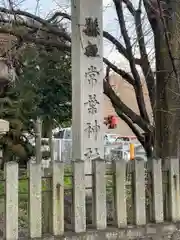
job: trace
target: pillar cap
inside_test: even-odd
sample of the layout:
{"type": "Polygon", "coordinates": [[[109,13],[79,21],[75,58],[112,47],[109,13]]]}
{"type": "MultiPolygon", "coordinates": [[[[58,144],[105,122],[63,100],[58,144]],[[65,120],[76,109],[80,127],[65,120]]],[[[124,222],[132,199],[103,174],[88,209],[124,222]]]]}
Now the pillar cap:
{"type": "Polygon", "coordinates": [[[5,133],[9,131],[9,121],[3,120],[5,119],[0,119],[0,134],[1,134],[5,133]]]}

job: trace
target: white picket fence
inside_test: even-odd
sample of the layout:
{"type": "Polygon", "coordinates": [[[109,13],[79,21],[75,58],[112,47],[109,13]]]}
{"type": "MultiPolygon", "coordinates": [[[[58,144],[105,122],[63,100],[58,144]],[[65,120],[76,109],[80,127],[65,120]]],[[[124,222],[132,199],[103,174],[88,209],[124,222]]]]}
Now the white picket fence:
{"type": "MultiPolygon", "coordinates": [[[[146,184],[145,171],[147,167],[152,175],[151,185],[152,189],[152,199],[150,200],[152,205],[152,218],[155,223],[160,223],[164,221],[164,209],[163,176],[161,160],[153,160],[145,166],[144,161],[137,159],[128,163],[123,160],[114,161],[111,166],[102,161],[97,159],[92,162],[93,190],[93,226],[98,230],[104,230],[107,228],[106,183],[106,174],[110,169],[114,177],[115,185],[114,203],[115,225],[119,228],[123,228],[127,227],[127,194],[126,190],[127,178],[127,173],[133,173],[133,178],[132,185],[134,198],[132,207],[134,211],[134,225],[144,225],[147,223],[145,201],[146,203],[145,186],[146,184]]],[[[10,162],[5,164],[5,235],[5,239],[14,240],[18,239],[18,186],[19,182],[18,177],[18,164],[14,162],[10,162]]],[[[28,163],[29,195],[29,238],[38,238],[42,237],[42,176],[41,165],[34,162],[28,163]]],[[[52,179],[52,184],[51,188],[52,192],[52,199],[49,216],[52,216],[52,230],[51,232],[53,236],[59,236],[64,234],[64,173],[65,165],[60,162],[54,161],[51,168],[50,175],[52,179]]],[[[85,183],[86,177],[84,171],[84,161],[77,161],[72,164],[73,176],[73,201],[72,205],[73,217],[73,229],[75,233],[78,233],[87,231],[86,220],[86,188],[85,183]]],[[[168,171],[168,178],[167,182],[169,190],[168,197],[168,203],[165,204],[168,209],[169,219],[176,221],[180,221],[180,196],[179,173],[179,159],[171,159],[166,167],[166,171],[168,171]]]]}

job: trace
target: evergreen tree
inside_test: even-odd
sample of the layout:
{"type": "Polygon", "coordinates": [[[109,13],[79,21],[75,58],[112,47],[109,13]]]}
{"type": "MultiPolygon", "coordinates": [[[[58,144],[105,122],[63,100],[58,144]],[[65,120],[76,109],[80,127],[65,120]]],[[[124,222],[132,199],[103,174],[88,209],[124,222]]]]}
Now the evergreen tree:
{"type": "Polygon", "coordinates": [[[53,125],[58,124],[60,125],[71,120],[71,65],[70,56],[53,49],[47,49],[44,47],[37,47],[32,44],[28,45],[24,45],[19,52],[17,58],[19,63],[17,71],[18,72],[16,80],[13,85],[8,85],[2,92],[0,98],[0,117],[9,121],[10,123],[10,131],[0,139],[0,143],[3,148],[4,154],[4,161],[17,160],[24,164],[27,162],[30,157],[34,155],[34,148],[27,137],[27,133],[34,136],[34,127],[33,122],[39,117],[41,117],[43,124],[43,133],[44,137],[51,137],[53,125]]]}

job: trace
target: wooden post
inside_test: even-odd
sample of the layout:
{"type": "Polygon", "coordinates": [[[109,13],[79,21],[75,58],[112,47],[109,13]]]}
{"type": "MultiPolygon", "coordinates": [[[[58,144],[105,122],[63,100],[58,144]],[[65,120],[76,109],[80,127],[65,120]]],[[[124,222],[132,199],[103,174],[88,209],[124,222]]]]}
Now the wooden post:
{"type": "Polygon", "coordinates": [[[42,203],[43,221],[43,233],[52,233],[52,199],[52,190],[51,192],[52,186],[52,182],[50,178],[51,176],[52,178],[52,169],[50,168],[45,168],[44,171],[44,175],[43,184],[45,187],[45,192],[43,194],[42,203]]]}
{"type": "Polygon", "coordinates": [[[104,160],[98,159],[97,160],[93,160],[93,182],[94,190],[93,195],[94,202],[93,200],[94,216],[94,222],[97,229],[100,230],[106,229],[107,223],[107,218],[106,199],[106,176],[105,178],[106,170],[106,165],[104,160]]]}
{"type": "Polygon", "coordinates": [[[146,223],[146,219],[145,200],[145,173],[144,164],[144,160],[140,158],[136,159],[132,162],[134,169],[134,177],[133,181],[134,191],[135,212],[135,224],[138,225],[145,225],[146,223]]]}
{"type": "Polygon", "coordinates": [[[127,226],[127,215],[126,196],[126,161],[122,160],[117,160],[113,162],[115,175],[115,203],[116,211],[115,209],[116,217],[116,221],[118,228],[123,228],[127,226]]]}
{"type": "Polygon", "coordinates": [[[169,191],[170,189],[169,196],[169,201],[170,207],[169,205],[170,212],[170,216],[171,220],[175,222],[180,220],[180,193],[179,176],[179,159],[177,158],[171,158],[169,161],[169,191]]]}
{"type": "Polygon", "coordinates": [[[151,171],[152,175],[152,191],[153,209],[153,220],[157,223],[163,222],[164,221],[163,204],[163,192],[162,173],[162,164],[161,159],[152,159],[149,163],[149,170],[151,171]]]}
{"type": "Polygon", "coordinates": [[[40,163],[38,164],[30,161],[28,169],[29,169],[29,222],[30,234],[30,238],[38,238],[42,237],[42,192],[41,194],[42,189],[41,176],[42,172],[41,169],[41,165],[40,163]]]}
{"type": "Polygon", "coordinates": [[[76,233],[85,232],[86,228],[86,217],[85,198],[85,178],[84,165],[84,161],[76,160],[78,161],[73,162],[73,210],[74,226],[74,230],[76,233]]]}
{"type": "Polygon", "coordinates": [[[53,199],[53,235],[58,236],[63,234],[64,232],[64,164],[57,161],[54,161],[52,164],[52,180],[53,182],[52,187],[53,195],[52,193],[53,199]]]}
{"type": "Polygon", "coordinates": [[[17,240],[18,238],[18,164],[15,162],[9,162],[5,164],[5,191],[6,195],[5,200],[5,233],[6,239],[10,239],[17,240]]]}

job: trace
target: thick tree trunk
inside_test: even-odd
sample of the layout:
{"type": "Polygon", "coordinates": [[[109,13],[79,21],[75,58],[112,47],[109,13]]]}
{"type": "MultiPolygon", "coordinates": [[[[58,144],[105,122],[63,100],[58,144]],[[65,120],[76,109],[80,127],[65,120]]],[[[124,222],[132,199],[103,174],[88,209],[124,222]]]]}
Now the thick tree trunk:
{"type": "Polygon", "coordinates": [[[156,21],[153,27],[155,43],[156,63],[156,101],[155,122],[156,130],[155,134],[156,142],[156,155],[164,159],[178,156],[178,147],[180,128],[180,88],[179,77],[180,64],[179,66],[180,52],[179,38],[180,36],[180,22],[178,18],[180,11],[180,1],[171,1],[171,3],[166,3],[166,11],[159,13],[159,21],[156,21]],[[163,16],[167,13],[167,17],[163,16]],[[163,23],[163,19],[165,20],[163,23]]]}

